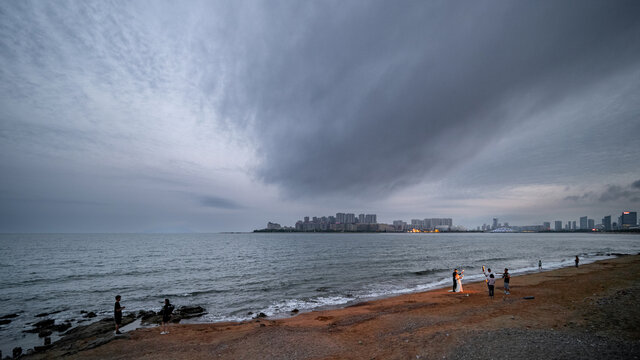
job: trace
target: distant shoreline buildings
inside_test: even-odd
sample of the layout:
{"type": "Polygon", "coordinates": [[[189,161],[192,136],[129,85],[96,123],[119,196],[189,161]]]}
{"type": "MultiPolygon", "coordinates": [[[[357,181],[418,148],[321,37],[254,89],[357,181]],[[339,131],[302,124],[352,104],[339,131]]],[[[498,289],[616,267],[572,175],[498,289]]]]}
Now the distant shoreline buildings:
{"type": "Polygon", "coordinates": [[[412,219],[410,224],[402,220],[394,220],[392,224],[378,223],[376,214],[360,214],[357,216],[353,213],[336,213],[336,216],[331,216],[311,217],[307,216],[302,220],[297,221],[294,227],[284,227],[277,223],[267,222],[267,229],[255,230],[257,232],[432,232],[455,231],[460,229],[453,228],[453,222],[451,218],[436,218],[412,219]]]}
{"type": "Polygon", "coordinates": [[[584,216],[580,217],[578,221],[572,220],[564,222],[561,220],[555,220],[552,227],[550,222],[545,222],[541,225],[511,226],[506,222],[503,224],[498,222],[499,218],[494,218],[491,225],[485,224],[477,227],[476,231],[489,232],[601,232],[624,231],[640,231],[640,227],[638,223],[637,212],[633,211],[623,211],[619,217],[617,222],[611,222],[612,216],[610,215],[603,217],[600,223],[596,224],[594,219],[584,216]]]}
{"type": "Polygon", "coordinates": [[[362,213],[357,216],[353,213],[338,213],[334,216],[306,217],[296,222],[294,226],[282,226],[277,223],[268,222],[266,228],[253,232],[411,232],[415,233],[426,232],[492,232],[496,233],[511,232],[613,232],[640,231],[637,214],[635,211],[623,211],[616,221],[612,222],[612,216],[608,215],[602,218],[600,223],[596,224],[594,219],[584,216],[580,217],[578,221],[572,220],[567,221],[557,220],[553,222],[544,222],[540,225],[527,225],[521,226],[511,225],[507,222],[501,223],[497,217],[492,219],[492,223],[479,226],[474,230],[468,230],[459,226],[454,226],[452,218],[436,218],[412,219],[408,222],[401,220],[395,220],[390,224],[378,223],[376,214],[366,214],[362,213]]]}

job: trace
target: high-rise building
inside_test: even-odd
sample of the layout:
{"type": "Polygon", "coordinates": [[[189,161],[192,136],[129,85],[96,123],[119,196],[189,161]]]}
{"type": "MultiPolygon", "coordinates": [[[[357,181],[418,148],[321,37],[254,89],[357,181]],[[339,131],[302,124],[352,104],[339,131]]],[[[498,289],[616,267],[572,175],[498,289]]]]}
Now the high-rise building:
{"type": "Polygon", "coordinates": [[[551,223],[549,222],[543,222],[543,227],[545,231],[550,231],[551,229],[551,223]]]}
{"type": "Polygon", "coordinates": [[[588,217],[586,216],[582,217],[581,216],[579,220],[580,222],[580,230],[584,230],[588,229],[588,225],[587,220],[588,222],[588,217]]]}
{"type": "Polygon", "coordinates": [[[407,223],[401,220],[394,220],[393,223],[394,229],[397,231],[405,231],[407,228],[407,223]]]}
{"type": "Polygon", "coordinates": [[[637,212],[625,211],[624,211],[621,216],[619,220],[619,227],[624,230],[637,225],[637,212]]]}
{"type": "Polygon", "coordinates": [[[498,218],[493,218],[493,222],[492,229],[497,229],[498,227],[498,218]]]}
{"type": "Polygon", "coordinates": [[[377,215],[375,214],[366,214],[364,222],[370,224],[376,224],[377,222],[377,215]]]}
{"type": "Polygon", "coordinates": [[[309,216],[305,216],[304,218],[304,222],[307,223],[309,223],[309,216]]]}
{"type": "Polygon", "coordinates": [[[365,214],[359,214],[358,217],[358,222],[361,223],[365,223],[365,214]]]}
{"type": "Polygon", "coordinates": [[[340,223],[342,224],[346,223],[346,214],[344,213],[336,213],[336,223],[340,223]]]}
{"type": "Polygon", "coordinates": [[[604,228],[604,231],[611,231],[612,229],[611,216],[609,215],[607,216],[606,216],[602,219],[602,223],[604,228]]]}
{"type": "Polygon", "coordinates": [[[560,221],[556,220],[554,225],[555,225],[554,227],[555,231],[562,231],[562,221],[560,221]]]}
{"type": "Polygon", "coordinates": [[[345,223],[350,224],[354,224],[356,221],[355,214],[351,213],[347,213],[346,215],[345,213],[345,223]]]}
{"type": "Polygon", "coordinates": [[[588,229],[594,229],[595,227],[595,223],[594,219],[588,219],[588,229]]]}
{"type": "Polygon", "coordinates": [[[577,226],[576,221],[572,221],[572,229],[570,230],[575,230],[573,231],[577,230],[577,226]]]}

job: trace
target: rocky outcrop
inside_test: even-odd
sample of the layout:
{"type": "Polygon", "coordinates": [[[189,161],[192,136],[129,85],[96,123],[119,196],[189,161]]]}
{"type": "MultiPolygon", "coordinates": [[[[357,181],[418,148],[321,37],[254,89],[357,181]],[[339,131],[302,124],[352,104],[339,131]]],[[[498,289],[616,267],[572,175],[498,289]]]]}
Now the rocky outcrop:
{"type": "MultiPolygon", "coordinates": [[[[41,354],[44,352],[44,358],[55,358],[72,355],[78,352],[94,348],[115,340],[126,340],[131,336],[126,333],[121,335],[114,335],[114,319],[111,317],[107,317],[86,325],[80,325],[70,329],[72,323],[68,320],[57,325],[53,319],[46,319],[33,324],[33,328],[25,331],[39,334],[46,339],[52,331],[56,331],[60,332],[68,329],[59,340],[53,343],[46,341],[44,346],[36,346],[33,350],[34,354],[41,354]]],[[[140,311],[137,313],[133,313],[123,316],[122,321],[122,326],[125,326],[139,319],[143,325],[154,324],[160,324],[162,320],[162,314],[151,311],[140,311]]],[[[207,313],[205,308],[198,306],[183,306],[176,309],[172,315],[172,322],[178,322],[184,319],[198,317],[207,313]]],[[[83,318],[88,318],[91,312],[82,311],[83,318]]]]}
{"type": "MultiPolygon", "coordinates": [[[[181,320],[193,318],[200,317],[206,314],[206,309],[202,307],[198,306],[182,306],[173,311],[170,320],[171,323],[179,323],[181,320]]],[[[141,315],[141,322],[143,325],[154,324],[161,324],[162,320],[162,312],[160,311],[156,313],[152,311],[142,311],[138,313],[141,315]]]]}

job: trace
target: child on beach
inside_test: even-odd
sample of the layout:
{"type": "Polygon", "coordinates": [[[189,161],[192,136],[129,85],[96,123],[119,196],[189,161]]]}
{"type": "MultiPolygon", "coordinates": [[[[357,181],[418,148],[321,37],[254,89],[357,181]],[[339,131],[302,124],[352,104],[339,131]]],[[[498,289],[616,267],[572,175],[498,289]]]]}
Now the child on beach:
{"type": "Polygon", "coordinates": [[[162,326],[163,330],[161,333],[162,335],[167,334],[169,334],[169,331],[167,329],[171,314],[174,309],[174,306],[170,303],[169,299],[165,299],[164,305],[161,311],[163,317],[162,320],[162,326]]]}
{"type": "Polygon", "coordinates": [[[115,330],[115,334],[120,335],[118,334],[122,334],[119,330],[120,324],[121,326],[122,314],[122,310],[126,307],[121,307],[120,303],[121,297],[120,295],[116,295],[115,298],[116,301],[114,307],[114,312],[115,330]]]}
{"type": "Polygon", "coordinates": [[[488,285],[489,295],[492,300],[494,299],[494,295],[495,279],[494,274],[491,273],[488,278],[487,285],[488,285]]]}
{"type": "MultiPolygon", "coordinates": [[[[493,274],[491,268],[487,268],[488,272],[485,272],[485,270],[484,266],[482,266],[483,274],[484,274],[486,278],[487,285],[489,288],[489,278],[493,276],[493,274]]],[[[495,284],[495,279],[494,282],[495,284]]]]}
{"type": "Polygon", "coordinates": [[[504,286],[505,294],[510,294],[509,290],[510,290],[509,284],[510,282],[510,275],[507,268],[505,268],[505,270],[502,276],[502,277],[504,280],[504,286]]]}

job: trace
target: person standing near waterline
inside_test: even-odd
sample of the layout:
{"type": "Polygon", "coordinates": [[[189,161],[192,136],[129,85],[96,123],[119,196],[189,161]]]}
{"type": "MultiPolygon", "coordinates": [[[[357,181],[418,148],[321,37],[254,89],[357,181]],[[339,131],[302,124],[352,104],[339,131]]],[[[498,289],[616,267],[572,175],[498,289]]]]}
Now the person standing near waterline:
{"type": "Polygon", "coordinates": [[[494,295],[495,279],[494,274],[491,273],[487,279],[487,283],[489,292],[489,295],[492,300],[494,299],[494,295]]]}
{"type": "Polygon", "coordinates": [[[455,268],[452,274],[453,278],[453,282],[452,291],[455,292],[456,292],[457,284],[458,270],[459,269],[455,268]]]}
{"type": "Polygon", "coordinates": [[[162,313],[162,324],[163,330],[161,333],[162,335],[167,334],[169,334],[169,331],[167,329],[168,323],[170,319],[172,311],[174,310],[174,306],[170,303],[169,299],[165,299],[164,304],[164,305],[161,311],[162,313]]]}
{"type": "Polygon", "coordinates": [[[576,255],[575,260],[575,267],[578,268],[579,266],[579,259],[578,255],[576,255]]]}
{"type": "Polygon", "coordinates": [[[114,307],[114,314],[115,330],[115,334],[122,334],[119,330],[120,325],[121,327],[122,315],[122,310],[126,307],[122,307],[120,304],[121,296],[116,294],[115,299],[116,301],[114,307]]]}
{"type": "Polygon", "coordinates": [[[463,270],[459,273],[457,273],[456,280],[456,288],[455,292],[463,292],[463,289],[461,281],[464,276],[464,270],[463,270]]]}
{"type": "MultiPolygon", "coordinates": [[[[484,265],[482,268],[483,270],[483,274],[484,274],[486,278],[487,285],[489,288],[489,278],[494,275],[493,274],[491,270],[491,268],[487,268],[488,272],[485,273],[484,269],[484,265]]],[[[495,284],[495,279],[494,282],[495,284]]]]}
{"type": "Polygon", "coordinates": [[[542,270],[542,264],[541,259],[540,261],[539,259],[538,266],[539,271],[542,270]]]}
{"type": "Polygon", "coordinates": [[[504,280],[504,288],[505,294],[509,295],[510,293],[510,275],[507,268],[505,268],[505,270],[502,276],[502,277],[504,280]]]}

